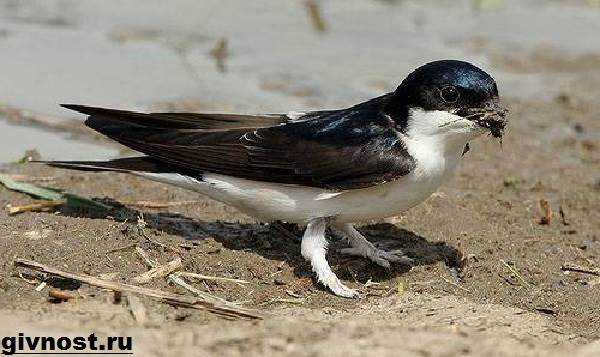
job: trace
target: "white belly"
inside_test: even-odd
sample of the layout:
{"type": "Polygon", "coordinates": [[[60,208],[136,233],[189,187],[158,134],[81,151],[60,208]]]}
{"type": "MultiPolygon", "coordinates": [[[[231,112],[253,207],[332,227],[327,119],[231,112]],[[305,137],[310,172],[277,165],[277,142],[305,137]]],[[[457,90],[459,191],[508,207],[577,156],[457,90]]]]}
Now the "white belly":
{"type": "Polygon", "coordinates": [[[178,174],[146,174],[142,175],[152,179],[172,184],[202,193],[214,199],[235,207],[247,214],[265,221],[281,220],[289,222],[304,223],[315,217],[331,217],[338,222],[357,222],[383,218],[397,215],[420,203],[429,197],[452,174],[460,156],[460,152],[447,153],[415,150],[413,154],[417,162],[415,170],[406,176],[397,180],[369,188],[349,190],[336,192],[318,188],[285,184],[253,181],[234,177],[215,174],[205,174],[202,181],[178,174]]]}
{"type": "MultiPolygon", "coordinates": [[[[211,193],[206,193],[216,199],[233,206],[252,216],[269,221],[278,219],[290,222],[304,223],[313,218],[322,217],[331,217],[338,222],[357,222],[388,217],[399,214],[420,203],[432,194],[443,181],[442,177],[431,178],[424,180],[412,174],[399,180],[368,188],[334,192],[318,188],[270,183],[261,183],[219,175],[207,175],[204,180],[212,186],[211,193]]],[[[198,192],[205,192],[203,187],[198,192]]]]}

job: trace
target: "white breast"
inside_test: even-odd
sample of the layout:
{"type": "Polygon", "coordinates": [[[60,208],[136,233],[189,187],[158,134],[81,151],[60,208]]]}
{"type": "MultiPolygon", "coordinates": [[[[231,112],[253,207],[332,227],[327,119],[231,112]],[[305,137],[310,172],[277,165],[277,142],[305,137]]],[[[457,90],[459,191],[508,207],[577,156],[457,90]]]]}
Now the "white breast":
{"type": "Polygon", "coordinates": [[[350,190],[336,192],[318,188],[293,185],[253,181],[224,175],[208,174],[201,180],[178,174],[143,174],[152,179],[172,184],[202,193],[214,199],[233,206],[250,215],[266,221],[279,220],[300,223],[304,223],[312,218],[321,217],[334,217],[339,222],[357,222],[388,217],[399,214],[418,204],[431,195],[454,169],[461,154],[447,155],[433,148],[430,143],[422,141],[408,142],[407,149],[416,158],[416,168],[411,174],[397,180],[369,188],[350,190]]]}

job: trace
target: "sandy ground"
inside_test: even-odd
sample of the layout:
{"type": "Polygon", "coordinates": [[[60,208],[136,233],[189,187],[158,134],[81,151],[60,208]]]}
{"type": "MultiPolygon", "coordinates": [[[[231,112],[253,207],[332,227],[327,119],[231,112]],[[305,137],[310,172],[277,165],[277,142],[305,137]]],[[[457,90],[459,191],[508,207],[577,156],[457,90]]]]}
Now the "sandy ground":
{"type": "MultiPolygon", "coordinates": [[[[600,252],[599,229],[600,188],[597,176],[600,158],[596,142],[584,138],[587,131],[598,132],[597,109],[592,103],[572,103],[575,99],[562,97],[551,103],[511,101],[513,124],[502,146],[491,140],[474,143],[455,179],[422,205],[391,222],[362,226],[362,231],[385,247],[400,247],[417,260],[414,267],[397,266],[388,272],[361,259],[350,259],[335,253],[344,243],[335,239],[329,257],[336,273],[367,296],[355,301],[333,297],[312,281],[309,266],[299,257],[298,229],[288,226],[286,235],[268,225],[259,224],[225,206],[188,192],[124,175],[82,173],[56,170],[33,164],[9,165],[3,171],[37,177],[54,176],[51,185],[116,206],[108,213],[75,211],[64,208],[52,213],[29,213],[13,216],[1,213],[0,303],[16,329],[28,328],[61,331],[94,330],[105,333],[133,333],[140,350],[160,354],[172,348],[192,356],[199,351],[235,354],[288,352],[296,355],[394,353],[401,351],[416,355],[509,355],[518,350],[521,355],[545,355],[551,351],[577,351],[583,356],[599,346],[587,345],[599,337],[600,299],[597,276],[583,273],[567,273],[560,268],[567,263],[596,268],[600,252]],[[111,305],[108,293],[84,287],[79,290],[82,298],[67,303],[51,304],[47,294],[19,277],[11,262],[17,257],[39,261],[68,271],[98,275],[116,272],[115,280],[126,281],[146,269],[132,250],[111,251],[137,242],[163,263],[177,255],[147,242],[136,226],[139,214],[147,224],[144,235],[180,250],[185,270],[214,276],[233,277],[250,281],[248,285],[214,282],[198,286],[231,301],[270,313],[265,320],[256,322],[230,322],[205,313],[145,301],[151,320],[144,326],[136,326],[125,304],[111,305]],[[197,204],[158,211],[120,207],[118,203],[144,200],[167,201],[199,200],[197,204]],[[540,225],[539,200],[547,199],[555,214],[550,225],[540,225]],[[299,304],[280,303],[273,299],[291,299],[291,295],[302,298],[299,304]]],[[[30,198],[2,189],[0,204],[29,204],[30,198]]],[[[154,281],[151,286],[184,293],[163,281],[154,281]]],[[[5,331],[12,325],[2,324],[5,331]]]]}
{"type": "MultiPolygon", "coordinates": [[[[0,166],[1,173],[53,179],[38,183],[102,201],[113,208],[106,213],[58,207],[55,211],[10,215],[0,209],[0,337],[22,332],[32,335],[132,335],[137,356],[278,355],[536,356],[595,356],[600,354],[600,279],[597,274],[564,271],[568,263],[592,270],[600,267],[600,104],[600,57],[596,39],[600,13],[578,1],[556,2],[540,11],[540,2],[530,1],[521,9],[510,6],[477,12],[468,6],[423,8],[415,2],[374,1],[332,2],[323,9],[327,32],[314,31],[301,5],[301,17],[291,8],[259,1],[249,5],[181,0],[177,11],[163,7],[159,1],[143,7],[139,2],[110,1],[111,6],[120,6],[118,14],[97,2],[49,1],[1,2],[0,37],[2,80],[18,85],[0,85],[0,116],[16,127],[0,122],[1,160],[12,161],[26,149],[37,147],[43,158],[97,158],[131,153],[99,140],[55,107],[57,102],[68,101],[159,110],[279,111],[285,109],[340,107],[391,89],[410,68],[431,58],[458,57],[474,61],[494,73],[511,111],[511,125],[502,145],[489,138],[474,142],[456,176],[426,202],[402,216],[360,227],[361,231],[384,248],[402,248],[416,261],[413,267],[398,265],[387,271],[363,259],[343,257],[336,251],[345,244],[334,236],[328,258],[338,276],[366,296],[358,301],[334,297],[314,282],[309,266],[299,255],[300,227],[264,225],[219,203],[179,189],[120,174],[90,174],[15,163],[0,166]],[[36,292],[37,278],[12,264],[15,258],[31,259],[67,271],[95,275],[126,282],[147,269],[131,248],[138,244],[162,264],[180,256],[187,271],[249,281],[244,285],[216,281],[193,284],[196,288],[264,313],[261,321],[229,320],[201,311],[175,307],[143,298],[149,321],[140,325],[134,320],[125,299],[116,305],[110,292],[51,278],[46,288],[36,292]],[[231,41],[226,74],[219,73],[209,52],[223,35],[231,41]],[[138,201],[177,202],[192,200],[195,204],[159,209],[126,205],[138,201]],[[50,300],[47,292],[53,287],[71,290],[79,298],[59,304],[50,300]],[[554,214],[550,224],[541,224],[540,200],[547,200],[554,214]],[[259,14],[240,18],[236,26],[228,16],[232,10],[259,14]],[[172,44],[182,43],[185,56],[173,51],[172,44]],[[454,15],[465,19],[458,25],[448,19],[454,15]],[[360,13],[365,23],[348,22],[360,13]],[[202,21],[200,28],[195,14],[206,19],[230,19],[202,21]],[[335,67],[340,58],[351,59],[335,67]],[[265,30],[275,25],[282,31],[265,30]],[[146,225],[139,229],[140,216],[146,225]]],[[[0,187],[0,206],[30,204],[29,197],[0,187]]],[[[186,291],[158,278],[148,286],[186,295],[186,291]]]]}

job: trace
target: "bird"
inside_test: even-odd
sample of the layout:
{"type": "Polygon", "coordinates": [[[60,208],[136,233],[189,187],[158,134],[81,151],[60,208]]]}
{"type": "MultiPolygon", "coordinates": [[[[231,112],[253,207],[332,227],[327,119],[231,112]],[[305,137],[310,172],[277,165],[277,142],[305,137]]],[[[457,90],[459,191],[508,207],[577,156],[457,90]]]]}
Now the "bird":
{"type": "Polygon", "coordinates": [[[258,115],[189,113],[145,113],[72,104],[61,106],[87,115],[84,125],[138,152],[140,156],[100,161],[46,161],[50,166],[79,170],[124,172],[197,192],[224,203],[264,222],[282,221],[306,226],[301,240],[300,253],[310,264],[318,282],[339,297],[356,298],[360,293],[344,284],[332,270],[326,258],[328,243],[326,232],[329,227],[346,238],[350,247],[341,249],[341,253],[365,258],[388,269],[392,263],[411,264],[413,260],[400,250],[386,251],[378,248],[355,228],[357,224],[399,215],[424,201],[449,179],[468,150],[470,142],[486,133],[501,140],[508,122],[507,109],[500,99],[496,82],[487,72],[468,62],[457,60],[439,60],[424,64],[408,74],[394,91],[343,109],[258,115]]]}

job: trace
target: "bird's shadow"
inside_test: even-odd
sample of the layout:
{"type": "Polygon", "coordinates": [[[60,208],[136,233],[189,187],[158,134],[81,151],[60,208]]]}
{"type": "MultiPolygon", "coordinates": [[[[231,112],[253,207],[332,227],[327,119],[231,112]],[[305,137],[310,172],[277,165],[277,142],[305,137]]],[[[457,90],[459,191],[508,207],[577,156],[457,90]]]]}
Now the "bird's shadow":
{"type": "MultiPolygon", "coordinates": [[[[199,245],[210,237],[227,249],[253,252],[273,261],[284,261],[292,267],[296,277],[313,277],[310,264],[300,256],[300,244],[303,228],[295,224],[277,222],[269,224],[259,223],[240,223],[216,221],[207,222],[177,213],[142,211],[125,206],[113,199],[105,198],[97,200],[114,208],[109,211],[92,211],[63,207],[61,214],[68,216],[102,219],[111,218],[119,222],[136,222],[142,216],[148,231],[156,230],[181,237],[194,245],[199,245]]],[[[358,228],[372,243],[385,250],[400,250],[413,259],[412,266],[423,265],[432,265],[443,261],[451,271],[459,272],[463,260],[460,251],[444,242],[431,242],[422,236],[388,223],[381,223],[362,226],[358,228]]],[[[411,269],[411,265],[393,264],[392,269],[385,269],[363,258],[343,255],[337,251],[347,246],[346,241],[330,231],[329,240],[328,260],[333,269],[340,278],[364,283],[369,280],[375,282],[387,280],[395,276],[404,274],[411,269]]]]}

